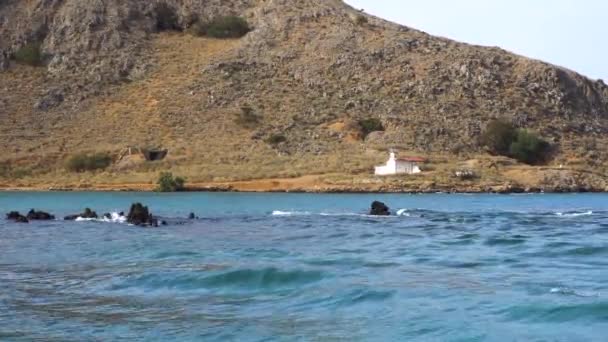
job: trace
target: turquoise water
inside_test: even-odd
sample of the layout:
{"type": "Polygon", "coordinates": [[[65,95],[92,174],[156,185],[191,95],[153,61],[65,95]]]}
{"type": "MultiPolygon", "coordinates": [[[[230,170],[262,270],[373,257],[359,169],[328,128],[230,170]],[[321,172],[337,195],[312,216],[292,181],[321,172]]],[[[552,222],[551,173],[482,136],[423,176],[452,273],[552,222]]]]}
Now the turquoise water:
{"type": "Polygon", "coordinates": [[[53,221],[20,225],[0,220],[0,340],[5,341],[395,341],[606,341],[608,337],[608,195],[320,195],[294,194],[182,194],[86,193],[0,193],[0,211],[42,209],[60,216],[77,213],[87,206],[101,212],[126,211],[133,201],[143,201],[154,213],[171,219],[171,225],[153,230],[114,223],[53,221]],[[403,209],[399,217],[375,218],[364,215],[372,199],[385,201],[393,209],[403,209]],[[194,221],[176,220],[194,211],[200,218],[194,221]]]}

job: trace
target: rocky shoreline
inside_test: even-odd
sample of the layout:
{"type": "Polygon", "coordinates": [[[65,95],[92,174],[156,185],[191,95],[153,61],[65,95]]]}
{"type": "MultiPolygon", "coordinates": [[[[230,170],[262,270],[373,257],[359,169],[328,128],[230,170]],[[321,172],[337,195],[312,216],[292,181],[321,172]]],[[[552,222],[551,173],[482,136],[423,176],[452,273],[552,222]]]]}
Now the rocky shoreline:
{"type": "MultiPolygon", "coordinates": [[[[364,194],[383,193],[406,194],[523,194],[558,193],[608,193],[608,189],[600,188],[595,188],[591,186],[582,186],[532,187],[524,187],[510,184],[489,186],[429,187],[413,187],[409,188],[393,186],[359,186],[327,185],[295,187],[262,187],[245,187],[236,184],[232,185],[202,186],[188,186],[184,192],[257,193],[325,193],[364,194]]],[[[39,186],[18,187],[0,186],[0,191],[15,192],[153,192],[154,184],[134,184],[117,186],[105,185],[84,187],[74,186],[51,187],[39,186]]]]}

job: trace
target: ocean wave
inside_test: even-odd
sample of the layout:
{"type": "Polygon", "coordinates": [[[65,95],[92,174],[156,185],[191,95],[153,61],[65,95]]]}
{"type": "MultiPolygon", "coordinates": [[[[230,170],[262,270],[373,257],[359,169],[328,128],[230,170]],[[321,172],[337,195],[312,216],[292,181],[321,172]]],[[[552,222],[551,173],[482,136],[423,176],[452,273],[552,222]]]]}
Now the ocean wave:
{"type": "Polygon", "coordinates": [[[286,211],[274,210],[271,215],[274,216],[307,216],[312,214],[309,212],[290,211],[286,211]]]}
{"type": "Polygon", "coordinates": [[[126,223],[127,221],[127,217],[116,212],[112,212],[111,214],[110,212],[110,217],[103,216],[100,218],[84,218],[80,217],[76,218],[75,222],[95,222],[116,223],[126,223]]]}
{"type": "Polygon", "coordinates": [[[410,216],[406,209],[397,211],[397,215],[381,216],[367,214],[363,213],[347,212],[338,213],[340,212],[325,212],[315,213],[307,211],[286,211],[276,210],[272,211],[271,216],[312,216],[337,217],[353,217],[376,218],[389,218],[397,216],[410,216]]]}
{"type": "Polygon", "coordinates": [[[569,288],[564,288],[558,287],[556,288],[552,288],[550,291],[551,294],[556,294],[570,296],[585,297],[583,298],[594,297],[599,297],[599,293],[594,293],[577,291],[569,288]]]}
{"type": "Polygon", "coordinates": [[[563,217],[571,217],[590,216],[594,214],[594,212],[592,211],[587,211],[583,212],[559,212],[555,213],[556,216],[563,217]]]}
{"type": "Polygon", "coordinates": [[[143,288],[149,290],[164,290],[162,289],[191,290],[219,289],[226,288],[248,290],[262,290],[286,288],[303,285],[320,281],[324,276],[322,272],[318,271],[292,270],[282,270],[275,268],[265,268],[263,269],[242,269],[225,272],[212,275],[203,274],[199,272],[182,274],[162,274],[156,273],[144,275],[115,285],[110,288],[112,290],[124,290],[134,288],[143,288]]]}

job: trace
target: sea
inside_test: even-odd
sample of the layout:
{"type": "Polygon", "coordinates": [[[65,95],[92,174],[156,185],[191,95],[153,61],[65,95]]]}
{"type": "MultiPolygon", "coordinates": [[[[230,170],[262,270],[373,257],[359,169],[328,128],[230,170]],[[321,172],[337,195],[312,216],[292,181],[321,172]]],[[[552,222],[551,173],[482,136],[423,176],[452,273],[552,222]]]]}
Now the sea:
{"type": "Polygon", "coordinates": [[[67,193],[1,192],[0,213],[34,208],[56,214],[57,220],[18,225],[0,218],[0,341],[608,341],[608,194],[467,195],[443,194],[417,195],[391,194],[99,193],[67,193]],[[141,202],[169,224],[158,228],[133,227],[118,219],[67,222],[60,219],[65,215],[81,213],[86,206],[100,214],[127,211],[133,202],[141,202]],[[376,218],[366,214],[373,200],[384,201],[396,215],[376,218]],[[186,218],[195,212],[197,219],[186,218]]]}

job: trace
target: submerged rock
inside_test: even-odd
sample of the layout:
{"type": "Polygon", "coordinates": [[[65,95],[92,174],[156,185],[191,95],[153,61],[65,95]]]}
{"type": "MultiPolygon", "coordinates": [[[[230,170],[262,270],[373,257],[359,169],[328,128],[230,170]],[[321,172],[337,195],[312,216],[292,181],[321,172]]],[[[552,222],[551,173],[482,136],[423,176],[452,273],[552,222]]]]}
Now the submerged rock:
{"type": "Polygon", "coordinates": [[[30,220],[54,220],[56,217],[48,213],[41,211],[36,211],[35,209],[31,209],[28,213],[27,215],[27,219],[30,220]]]}
{"type": "Polygon", "coordinates": [[[97,219],[98,217],[97,213],[89,208],[85,208],[84,212],[80,214],[73,215],[69,215],[64,217],[64,220],[69,221],[73,221],[79,218],[90,219],[97,219]]]}
{"type": "Polygon", "coordinates": [[[147,226],[158,227],[160,222],[149,212],[148,206],[144,206],[140,203],[133,203],[131,207],[127,216],[127,222],[134,225],[141,226],[147,226]]]}
{"type": "Polygon", "coordinates": [[[6,219],[9,220],[19,223],[28,223],[29,221],[26,217],[22,215],[18,212],[16,211],[12,211],[6,215],[6,219]]]}
{"type": "Polygon", "coordinates": [[[383,203],[378,201],[374,201],[371,206],[370,215],[379,216],[387,216],[391,215],[389,207],[383,203]]]}

